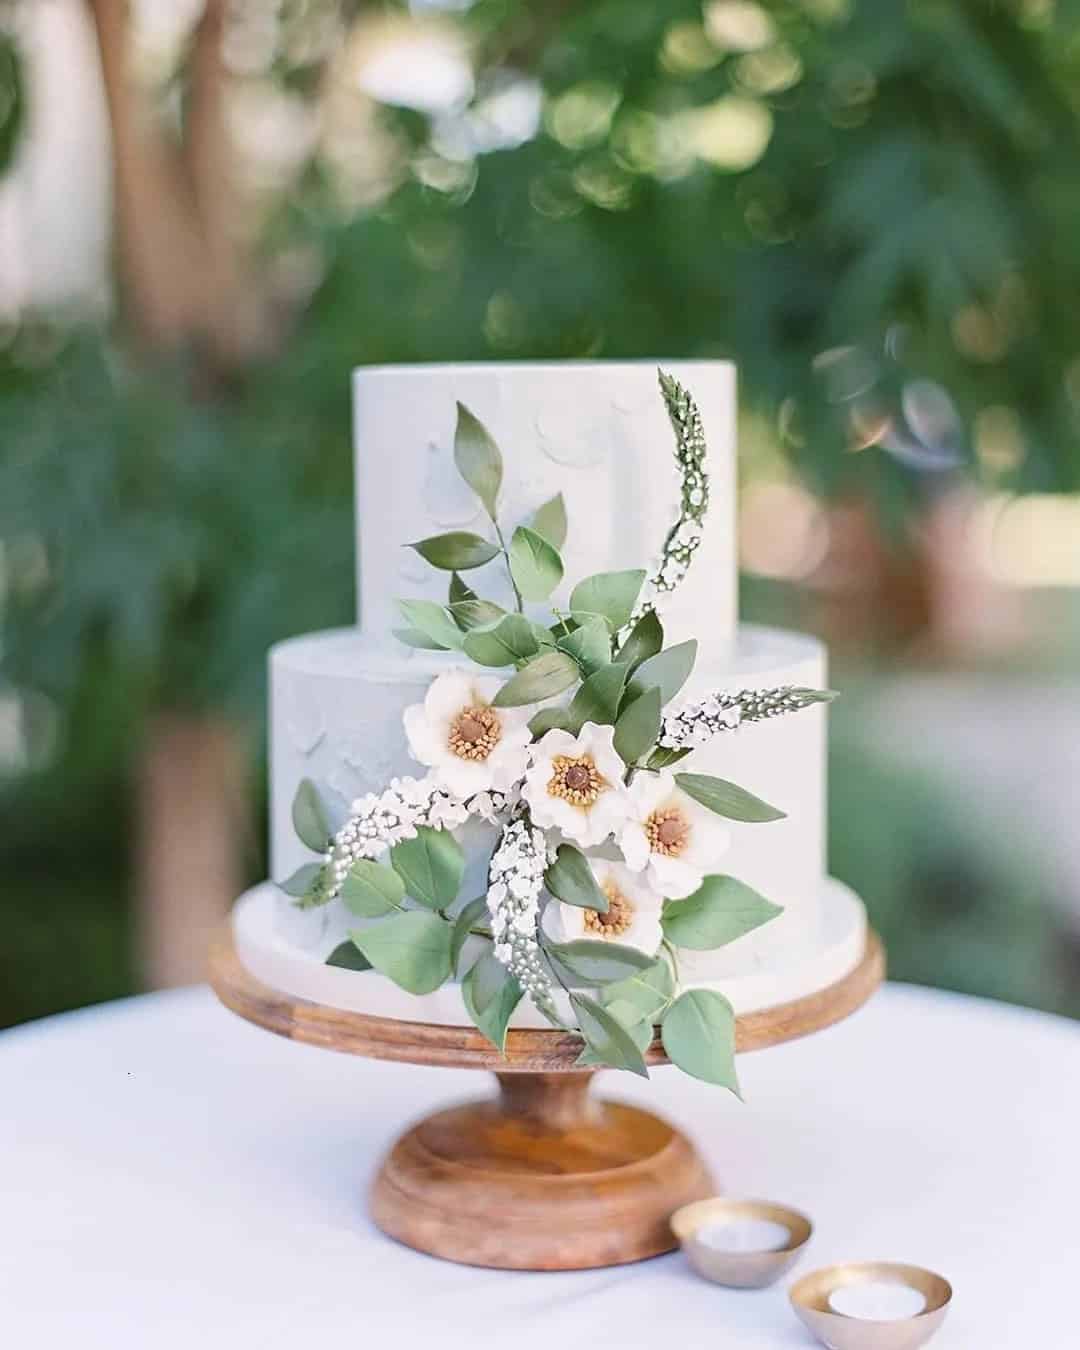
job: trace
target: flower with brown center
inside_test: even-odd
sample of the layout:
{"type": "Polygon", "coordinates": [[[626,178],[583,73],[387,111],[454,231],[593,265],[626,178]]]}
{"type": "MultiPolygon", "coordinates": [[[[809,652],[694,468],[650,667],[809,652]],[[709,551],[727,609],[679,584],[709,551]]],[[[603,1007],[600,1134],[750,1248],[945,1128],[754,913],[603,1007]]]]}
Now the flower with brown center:
{"type": "Polygon", "coordinates": [[[598,886],[609,905],[605,912],[553,901],[545,912],[544,927],[556,941],[586,940],[612,942],[634,947],[651,956],[658,950],[663,936],[660,919],[663,901],[661,896],[649,886],[643,877],[630,871],[625,865],[605,859],[590,858],[589,862],[598,886]]]}
{"type": "Polygon", "coordinates": [[[531,737],[527,724],[533,708],[495,708],[491,703],[502,682],[497,677],[476,675],[464,670],[452,670],[437,677],[428,689],[423,702],[406,708],[403,720],[412,755],[432,769],[441,786],[463,800],[483,792],[511,790],[522,778],[528,761],[528,748],[531,737]]]}
{"type": "Polygon", "coordinates": [[[633,871],[646,872],[650,883],[667,898],[684,898],[701,886],[704,875],[714,869],[730,842],[729,831],[718,816],[701,805],[678,787],[673,776],[666,772],[639,774],[629,788],[631,807],[630,817],[620,836],[619,844],[627,864],[633,871]]]}
{"type": "Polygon", "coordinates": [[[542,829],[557,828],[568,838],[583,846],[599,843],[622,826],[626,818],[627,800],[623,778],[625,766],[613,746],[614,727],[586,722],[576,737],[561,729],[549,730],[532,748],[531,763],[525,779],[524,793],[534,823],[542,829]]]}

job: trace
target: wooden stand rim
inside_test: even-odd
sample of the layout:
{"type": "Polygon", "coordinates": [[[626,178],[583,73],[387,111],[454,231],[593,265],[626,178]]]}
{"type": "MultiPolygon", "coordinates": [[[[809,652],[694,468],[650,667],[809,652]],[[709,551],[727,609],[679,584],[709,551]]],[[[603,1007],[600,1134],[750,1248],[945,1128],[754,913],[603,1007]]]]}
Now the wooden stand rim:
{"type": "MultiPolygon", "coordinates": [[[[431,1065],[493,1070],[501,1074],[573,1071],[581,1048],[580,1037],[555,1030],[512,1029],[508,1034],[505,1058],[475,1028],[390,1019],[331,1007],[276,990],[258,980],[242,963],[236,951],[231,924],[225,924],[211,947],[209,974],[211,987],[224,1005],[243,1018],[288,1039],[375,1059],[431,1065]]],[[[876,932],[869,930],[862,960],[842,979],[811,995],[774,1007],[740,1015],[736,1023],[736,1049],[741,1053],[762,1049],[822,1030],[846,1017],[865,1003],[885,978],[885,952],[876,932]]],[[[669,1062],[657,1037],[645,1056],[650,1066],[669,1062]]]]}

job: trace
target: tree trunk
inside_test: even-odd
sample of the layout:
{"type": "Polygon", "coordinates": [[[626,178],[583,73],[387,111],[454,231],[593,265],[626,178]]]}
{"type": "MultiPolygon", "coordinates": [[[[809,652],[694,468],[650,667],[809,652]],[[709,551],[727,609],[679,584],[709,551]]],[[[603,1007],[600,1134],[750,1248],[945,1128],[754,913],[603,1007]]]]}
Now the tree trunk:
{"type": "Polygon", "coordinates": [[[136,884],[135,925],[136,965],[141,984],[150,989],[204,981],[209,940],[243,887],[242,844],[247,839],[246,800],[247,754],[243,736],[232,723],[213,717],[159,715],[148,723],[138,760],[136,786],[135,872],[136,884]]]}

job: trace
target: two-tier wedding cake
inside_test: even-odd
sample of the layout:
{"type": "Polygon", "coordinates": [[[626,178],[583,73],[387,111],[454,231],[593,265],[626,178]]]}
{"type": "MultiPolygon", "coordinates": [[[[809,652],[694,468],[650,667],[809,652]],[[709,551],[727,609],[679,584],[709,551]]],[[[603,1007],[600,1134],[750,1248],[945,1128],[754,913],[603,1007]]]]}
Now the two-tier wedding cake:
{"type": "MultiPolygon", "coordinates": [[[[335,1008],[421,1022],[478,1025],[498,1043],[509,1026],[579,1025],[596,1059],[620,1063],[616,1022],[641,1044],[638,1023],[662,1023],[686,991],[705,991],[741,1014],[790,1002],[836,983],[860,962],[867,938],[861,901],[827,874],[825,862],[825,650],[812,638],[737,622],[735,368],[719,361],[657,362],[603,362],[372,367],[354,375],[359,625],[282,642],[270,655],[271,876],[244,896],[232,917],[238,956],[251,973],[273,988],[335,1008]]],[[[687,1026],[672,1015],[669,1040],[680,1050],[687,1026]]],[[[682,1050],[689,1072],[702,1061],[682,1050]]]]}

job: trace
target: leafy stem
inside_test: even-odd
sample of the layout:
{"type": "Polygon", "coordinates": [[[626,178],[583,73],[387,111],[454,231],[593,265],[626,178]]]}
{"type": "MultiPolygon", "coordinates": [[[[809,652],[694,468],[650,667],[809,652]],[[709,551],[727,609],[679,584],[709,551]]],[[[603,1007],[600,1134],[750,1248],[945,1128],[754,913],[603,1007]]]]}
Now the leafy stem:
{"type": "Polygon", "coordinates": [[[523,599],[513,575],[513,570],[511,566],[509,551],[502,530],[497,521],[493,519],[494,530],[506,564],[508,576],[514,593],[516,609],[519,614],[524,612],[523,599]]]}

